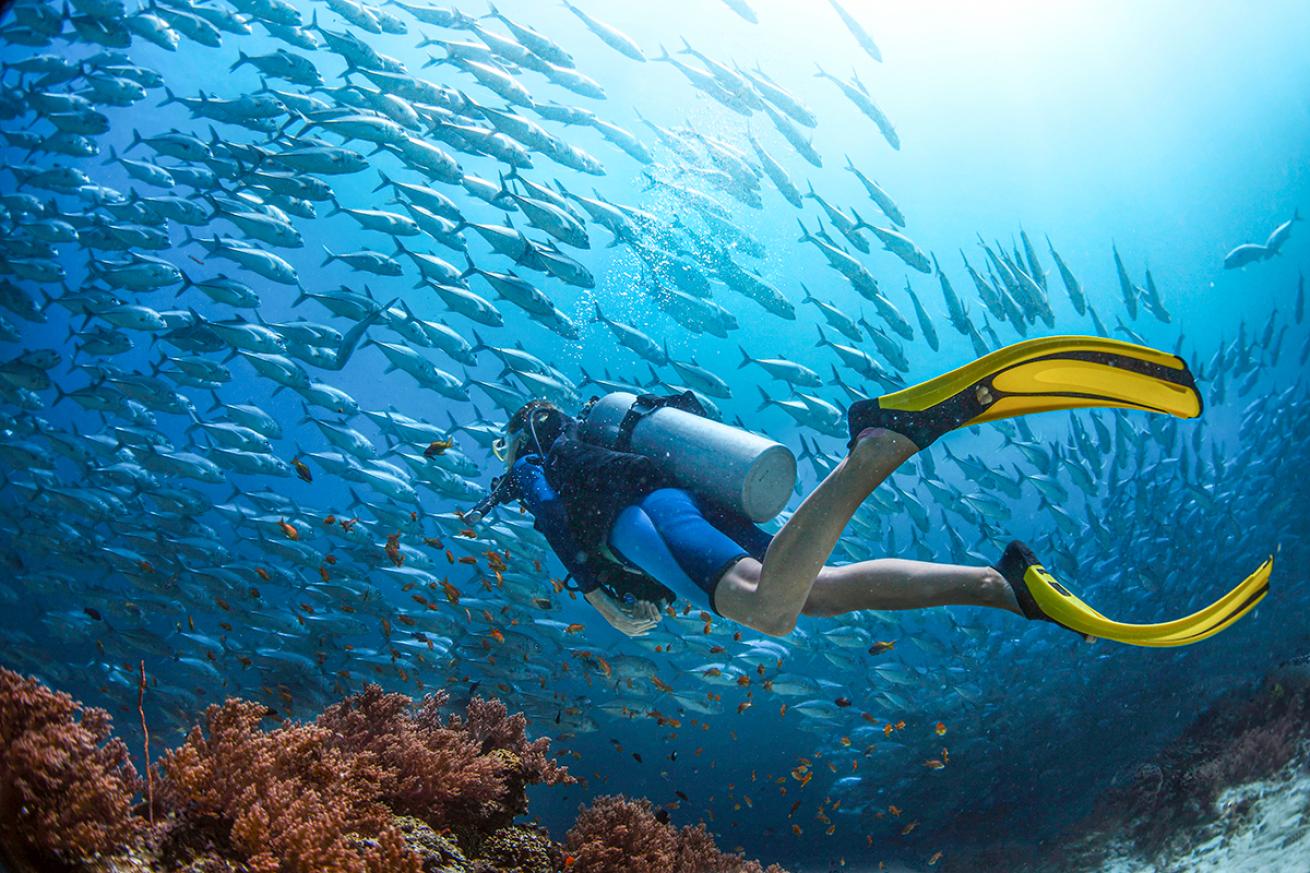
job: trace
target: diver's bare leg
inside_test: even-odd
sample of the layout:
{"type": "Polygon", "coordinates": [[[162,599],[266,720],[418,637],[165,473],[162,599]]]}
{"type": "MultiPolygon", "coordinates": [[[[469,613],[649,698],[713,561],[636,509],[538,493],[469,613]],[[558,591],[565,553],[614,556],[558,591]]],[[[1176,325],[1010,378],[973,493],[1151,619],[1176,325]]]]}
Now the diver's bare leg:
{"type": "Polygon", "coordinates": [[[977,567],[887,558],[823,568],[813,586],[802,613],[811,616],[833,616],[859,610],[898,610],[951,605],[994,607],[1022,614],[1012,589],[998,571],[991,567],[977,567]]]}
{"type": "Polygon", "coordinates": [[[715,592],[715,606],[724,616],[771,635],[789,634],[810,595],[810,591],[852,515],[875,488],[918,450],[906,437],[880,429],[862,439],[825,479],[808,495],[773,540],[761,565],[747,558],[727,572],[715,592]]]}

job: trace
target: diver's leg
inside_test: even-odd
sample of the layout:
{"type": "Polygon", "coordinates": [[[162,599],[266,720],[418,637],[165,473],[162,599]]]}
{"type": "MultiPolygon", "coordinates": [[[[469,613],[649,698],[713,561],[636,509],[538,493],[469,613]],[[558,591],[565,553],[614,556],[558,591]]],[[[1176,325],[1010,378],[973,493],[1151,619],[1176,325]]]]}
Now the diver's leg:
{"type": "Polygon", "coordinates": [[[833,616],[859,610],[898,610],[951,605],[994,607],[1023,615],[1011,586],[995,568],[932,563],[892,558],[884,558],[822,569],[803,608],[803,614],[811,616],[833,616]]]}
{"type": "Polygon", "coordinates": [[[918,450],[909,439],[890,431],[878,429],[860,439],[850,452],[805,499],[773,539],[756,574],[753,560],[742,560],[725,574],[716,591],[715,602],[721,614],[773,636],[789,634],[810,595],[810,590],[839,539],[849,519],[877,485],[918,450]]]}
{"type": "Polygon", "coordinates": [[[618,555],[673,591],[699,605],[715,609],[715,588],[727,567],[747,558],[749,550],[713,524],[706,516],[701,502],[683,488],[663,488],[650,493],[636,506],[625,509],[618,518],[609,535],[609,544],[618,555]]]}

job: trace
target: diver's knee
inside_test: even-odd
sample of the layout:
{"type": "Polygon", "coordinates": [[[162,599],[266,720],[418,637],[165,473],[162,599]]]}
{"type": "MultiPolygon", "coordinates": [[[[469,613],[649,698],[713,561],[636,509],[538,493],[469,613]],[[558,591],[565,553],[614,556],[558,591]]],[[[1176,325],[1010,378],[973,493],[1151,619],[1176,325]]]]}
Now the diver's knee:
{"type": "Polygon", "coordinates": [[[789,635],[796,627],[797,615],[773,615],[763,610],[757,592],[762,566],[758,560],[744,557],[727,570],[716,587],[714,597],[714,606],[723,617],[770,636],[781,637],[789,635]]]}
{"type": "Polygon", "coordinates": [[[795,629],[797,622],[797,616],[770,616],[751,611],[739,612],[721,608],[722,614],[736,623],[744,625],[756,631],[772,637],[785,637],[791,634],[795,629]]]}
{"type": "Polygon", "coordinates": [[[810,591],[800,613],[812,617],[830,617],[841,612],[834,599],[831,581],[836,568],[824,567],[821,571],[810,591]]]}

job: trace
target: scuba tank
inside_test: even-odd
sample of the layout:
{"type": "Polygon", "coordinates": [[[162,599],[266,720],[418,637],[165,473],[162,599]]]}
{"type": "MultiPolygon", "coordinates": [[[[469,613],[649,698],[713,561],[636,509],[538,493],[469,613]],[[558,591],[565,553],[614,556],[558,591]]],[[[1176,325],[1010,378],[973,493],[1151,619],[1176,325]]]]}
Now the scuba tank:
{"type": "Polygon", "coordinates": [[[645,455],[658,463],[680,486],[759,523],[772,519],[784,508],[796,484],[797,459],[786,446],[758,435],[707,418],[691,392],[671,397],[615,392],[589,402],[580,415],[580,438],[611,449],[645,455]]]}

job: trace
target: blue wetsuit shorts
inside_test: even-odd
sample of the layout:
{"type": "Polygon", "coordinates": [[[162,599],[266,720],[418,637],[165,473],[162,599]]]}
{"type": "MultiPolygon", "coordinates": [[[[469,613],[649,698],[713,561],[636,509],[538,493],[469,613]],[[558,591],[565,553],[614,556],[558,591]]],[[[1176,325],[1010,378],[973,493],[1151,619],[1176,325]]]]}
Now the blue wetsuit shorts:
{"type": "Polygon", "coordinates": [[[749,556],[762,561],[773,536],[744,516],[711,504],[680,488],[662,488],[652,492],[639,502],[622,509],[610,529],[608,544],[617,557],[679,594],[718,612],[714,599],[715,589],[728,569],[743,558],[749,556]]]}

